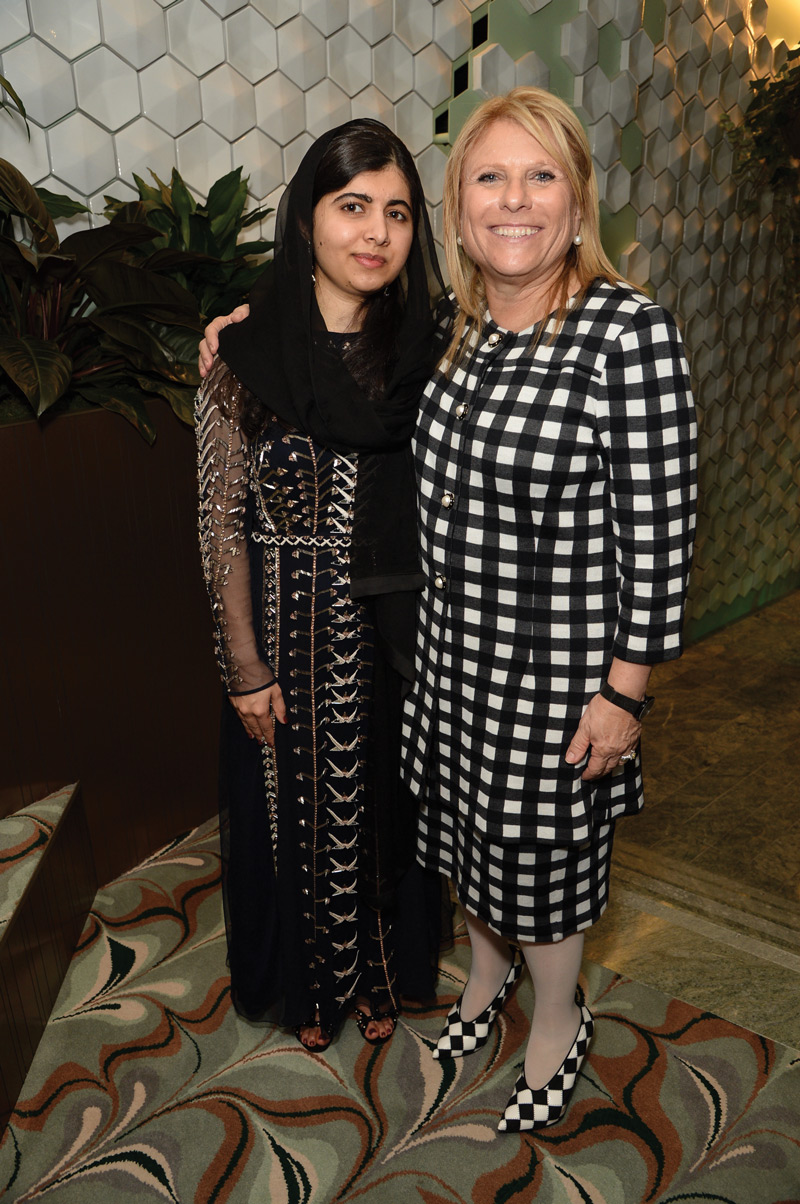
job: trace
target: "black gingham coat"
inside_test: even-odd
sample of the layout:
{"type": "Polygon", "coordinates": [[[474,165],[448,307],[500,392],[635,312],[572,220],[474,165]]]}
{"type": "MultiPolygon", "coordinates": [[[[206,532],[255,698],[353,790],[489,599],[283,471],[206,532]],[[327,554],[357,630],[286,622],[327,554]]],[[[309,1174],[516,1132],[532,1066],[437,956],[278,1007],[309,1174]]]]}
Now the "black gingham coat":
{"type": "Polygon", "coordinates": [[[588,783],[563,759],[585,706],[606,677],[613,656],[645,665],[671,659],[681,652],[681,624],[691,554],[696,490],[696,433],[688,370],[675,322],[661,307],[630,287],[597,281],[570,315],[554,343],[545,336],[531,353],[531,331],[514,334],[487,322],[471,358],[448,379],[438,373],[425,390],[415,446],[420,498],[421,552],[427,583],[421,599],[416,684],[404,711],[404,772],[415,793],[432,808],[443,804],[466,814],[478,834],[494,840],[568,845],[586,840],[596,823],[641,809],[643,798],[639,758],[622,772],[588,783]]]}

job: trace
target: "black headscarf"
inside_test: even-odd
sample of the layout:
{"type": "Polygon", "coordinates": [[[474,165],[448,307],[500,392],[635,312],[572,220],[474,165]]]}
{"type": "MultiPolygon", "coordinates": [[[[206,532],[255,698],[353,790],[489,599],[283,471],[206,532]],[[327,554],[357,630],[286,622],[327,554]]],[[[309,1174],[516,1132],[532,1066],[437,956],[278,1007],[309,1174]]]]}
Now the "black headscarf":
{"type": "MultiPolygon", "coordinates": [[[[371,398],[348,369],[336,341],[328,338],[314,292],[312,238],[315,179],[320,162],[333,141],[367,129],[397,142],[389,128],[367,118],[344,124],[320,137],[306,154],[279,204],[273,267],[251,296],[251,313],[246,321],[226,327],[220,335],[220,355],[241,381],[281,421],[334,451],[359,453],[350,555],[351,597],[371,600],[377,634],[375,688],[371,728],[374,760],[373,796],[381,805],[366,809],[375,825],[374,864],[369,866],[365,893],[372,903],[383,904],[403,867],[413,854],[413,817],[399,793],[399,698],[413,681],[415,593],[424,583],[419,565],[415,481],[410,445],[422,391],[435,363],[434,335],[448,307],[421,188],[412,244],[406,265],[392,289],[398,290],[393,348],[385,386],[371,398]]],[[[352,173],[375,168],[366,164],[352,173]]],[[[406,154],[410,171],[414,161],[406,154]]]]}

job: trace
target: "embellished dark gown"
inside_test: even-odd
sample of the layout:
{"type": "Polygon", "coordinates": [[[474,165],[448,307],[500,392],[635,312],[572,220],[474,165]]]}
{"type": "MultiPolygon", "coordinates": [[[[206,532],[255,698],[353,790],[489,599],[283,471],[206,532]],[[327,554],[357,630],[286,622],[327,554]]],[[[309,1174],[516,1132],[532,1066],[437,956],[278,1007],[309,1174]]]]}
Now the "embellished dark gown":
{"type": "Polygon", "coordinates": [[[399,992],[421,998],[433,995],[438,884],[413,866],[401,881],[393,908],[377,911],[359,897],[359,862],[364,853],[365,770],[369,761],[374,632],[369,603],[354,602],[349,595],[349,549],[358,457],[333,452],[274,420],[250,446],[237,424],[242,387],[225,365],[219,363],[199,394],[197,410],[201,548],[214,619],[217,655],[226,689],[243,695],[277,676],[288,711],[288,724],[275,723],[275,750],[250,739],[231,704],[224,703],[220,763],[220,802],[226,920],[233,998],[239,1012],[251,1019],[264,1018],[272,1005],[280,1005],[270,1016],[295,1027],[318,1016],[321,1027],[332,1033],[360,995],[370,999],[375,1009],[399,1005],[399,992]]]}

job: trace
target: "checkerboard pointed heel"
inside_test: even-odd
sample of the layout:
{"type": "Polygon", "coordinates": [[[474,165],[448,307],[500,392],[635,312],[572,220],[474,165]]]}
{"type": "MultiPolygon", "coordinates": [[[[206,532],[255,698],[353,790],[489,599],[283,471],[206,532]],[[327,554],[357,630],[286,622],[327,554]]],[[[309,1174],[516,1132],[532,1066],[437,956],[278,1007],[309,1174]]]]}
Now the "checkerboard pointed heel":
{"type": "Polygon", "coordinates": [[[523,970],[524,962],[519,949],[514,948],[511,964],[505,980],[498,993],[485,1010],[472,1021],[462,1020],[460,1009],[463,996],[454,1004],[450,1011],[433,1055],[435,1059],[460,1057],[475,1051],[483,1046],[488,1039],[493,1022],[512,992],[523,970]]]}
{"type": "Polygon", "coordinates": [[[513,1093],[498,1126],[498,1130],[504,1132],[516,1132],[541,1129],[555,1124],[562,1119],[567,1109],[570,1097],[590,1044],[594,1029],[594,1022],[590,1010],[580,1002],[581,1020],[575,1040],[559,1069],[545,1086],[534,1090],[527,1085],[524,1068],[517,1079],[513,1093]]]}

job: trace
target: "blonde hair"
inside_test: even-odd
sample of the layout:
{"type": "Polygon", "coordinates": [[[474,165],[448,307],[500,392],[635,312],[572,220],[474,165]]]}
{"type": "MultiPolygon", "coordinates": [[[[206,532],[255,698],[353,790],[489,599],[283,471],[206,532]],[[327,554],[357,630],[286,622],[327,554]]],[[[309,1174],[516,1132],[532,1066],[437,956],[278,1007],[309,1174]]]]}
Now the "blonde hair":
{"type": "Polygon", "coordinates": [[[491,124],[501,120],[513,120],[540,143],[564,171],[581,215],[581,245],[570,245],[564,260],[563,268],[548,297],[548,305],[555,310],[555,336],[566,318],[570,281],[577,275],[580,296],[597,276],[613,284],[622,280],[605,254],[600,240],[598,189],[587,138],[578,118],[569,106],[548,92],[534,87],[515,87],[506,95],[491,98],[476,108],[467,119],[455,141],[445,171],[443,203],[444,244],[451,285],[459,308],[449,345],[442,359],[442,365],[455,366],[465,354],[472,331],[479,331],[486,305],[485,285],[480,269],[457,241],[460,222],[464,162],[471,149],[491,124]]]}

